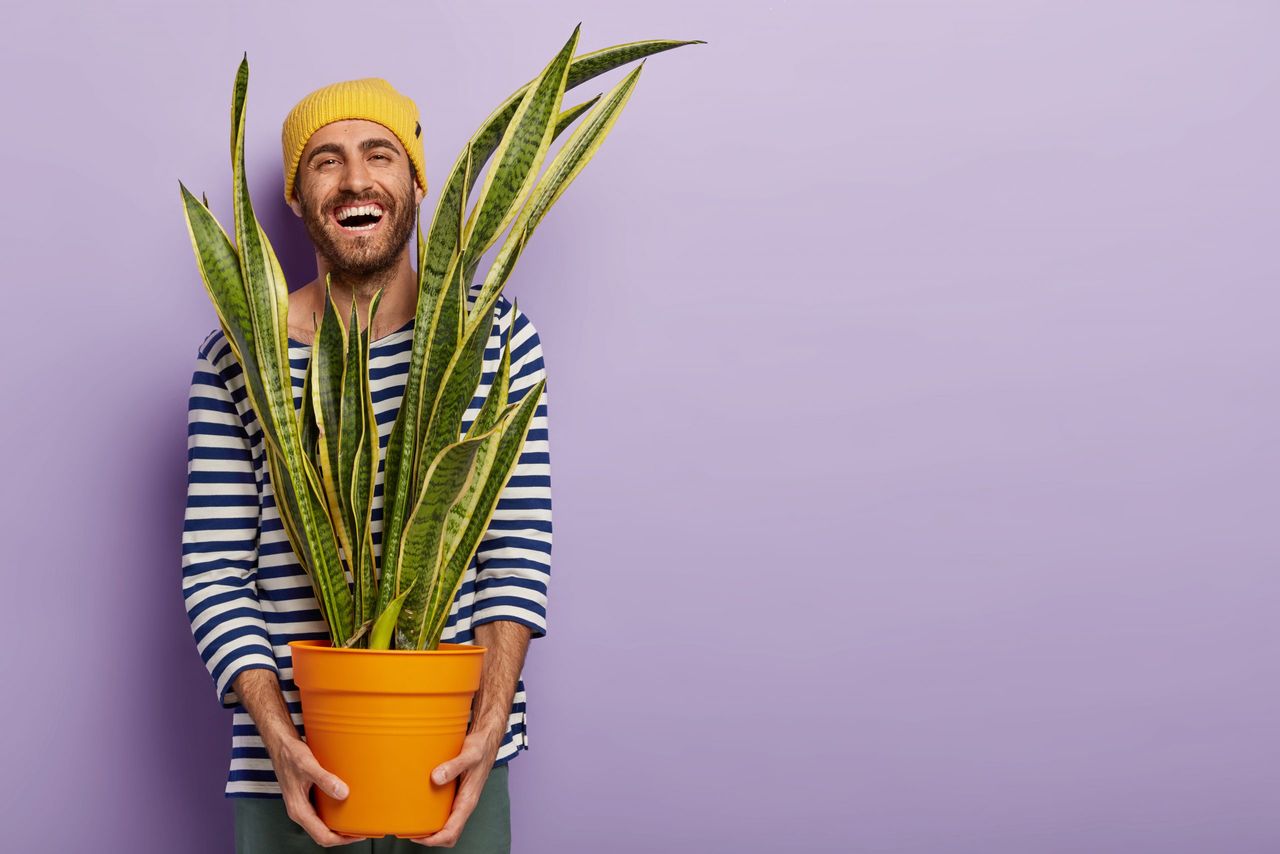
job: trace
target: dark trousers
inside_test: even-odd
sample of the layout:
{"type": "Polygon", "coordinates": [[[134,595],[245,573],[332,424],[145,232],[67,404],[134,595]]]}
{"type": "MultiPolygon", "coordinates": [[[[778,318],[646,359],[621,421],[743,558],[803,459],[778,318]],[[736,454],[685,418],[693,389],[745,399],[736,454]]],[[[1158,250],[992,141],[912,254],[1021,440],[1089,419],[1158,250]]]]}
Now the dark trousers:
{"type": "Polygon", "coordinates": [[[420,854],[432,850],[451,851],[457,854],[509,854],[511,841],[508,781],[508,764],[503,764],[491,770],[479,800],[453,849],[436,849],[393,836],[362,840],[348,845],[326,848],[315,843],[302,827],[288,817],[283,798],[234,798],[236,854],[319,854],[330,851],[366,854],[420,854]]]}

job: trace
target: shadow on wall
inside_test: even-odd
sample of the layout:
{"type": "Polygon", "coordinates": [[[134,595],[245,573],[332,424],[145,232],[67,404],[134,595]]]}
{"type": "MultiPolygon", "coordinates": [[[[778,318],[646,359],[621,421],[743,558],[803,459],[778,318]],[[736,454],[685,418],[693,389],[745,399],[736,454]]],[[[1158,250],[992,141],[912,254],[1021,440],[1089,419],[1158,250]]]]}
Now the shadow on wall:
{"type": "Polygon", "coordinates": [[[147,476],[135,488],[139,505],[132,517],[139,523],[136,578],[151,580],[137,585],[134,613],[144,615],[128,667],[120,675],[134,684],[123,689],[133,700],[131,714],[138,735],[129,753],[136,766],[130,778],[152,780],[165,790],[166,815],[149,815],[146,805],[130,798],[126,808],[143,811],[129,823],[146,830],[149,847],[198,854],[229,851],[233,846],[231,810],[223,794],[229,758],[231,715],[215,699],[213,684],[196,649],[182,596],[181,541],[186,497],[186,421],[187,395],[199,341],[194,341],[185,367],[174,370],[183,376],[156,398],[133,410],[142,414],[131,432],[140,445],[128,457],[153,461],[147,476]]]}

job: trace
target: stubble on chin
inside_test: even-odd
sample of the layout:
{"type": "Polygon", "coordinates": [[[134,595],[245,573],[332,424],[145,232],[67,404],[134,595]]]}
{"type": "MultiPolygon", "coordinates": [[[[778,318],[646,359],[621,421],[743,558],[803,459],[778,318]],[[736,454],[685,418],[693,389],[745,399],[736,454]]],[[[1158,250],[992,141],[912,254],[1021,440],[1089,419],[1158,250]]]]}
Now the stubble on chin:
{"type": "Polygon", "coordinates": [[[331,205],[326,202],[317,208],[311,207],[300,192],[298,196],[303,208],[305,225],[312,241],[320,255],[325,259],[334,278],[364,277],[381,273],[395,265],[413,229],[414,215],[411,190],[408,204],[402,199],[381,202],[386,210],[387,220],[376,237],[346,239],[330,229],[341,227],[332,223],[327,211],[331,205]]]}

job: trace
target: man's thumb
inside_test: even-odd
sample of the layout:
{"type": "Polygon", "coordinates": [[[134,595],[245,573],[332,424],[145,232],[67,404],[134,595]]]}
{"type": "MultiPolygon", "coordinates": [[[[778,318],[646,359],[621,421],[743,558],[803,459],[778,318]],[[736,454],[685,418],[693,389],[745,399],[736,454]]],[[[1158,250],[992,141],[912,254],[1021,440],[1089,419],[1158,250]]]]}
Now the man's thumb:
{"type": "Polygon", "coordinates": [[[304,764],[308,775],[313,783],[327,794],[341,801],[349,796],[349,790],[346,784],[338,776],[327,771],[312,755],[304,764]]]}
{"type": "Polygon", "coordinates": [[[343,800],[347,798],[349,794],[349,788],[341,779],[334,775],[329,774],[324,777],[324,788],[326,793],[339,800],[343,800]]]}

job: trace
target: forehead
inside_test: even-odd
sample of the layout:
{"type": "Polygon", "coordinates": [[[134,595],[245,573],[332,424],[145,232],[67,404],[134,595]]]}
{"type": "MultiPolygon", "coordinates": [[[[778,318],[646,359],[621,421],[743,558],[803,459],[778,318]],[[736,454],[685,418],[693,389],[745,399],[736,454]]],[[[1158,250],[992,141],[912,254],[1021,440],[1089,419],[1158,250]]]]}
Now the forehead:
{"type": "Polygon", "coordinates": [[[367,139],[380,138],[388,140],[398,152],[403,153],[403,148],[395,134],[382,124],[364,119],[345,119],[329,123],[316,130],[308,140],[303,153],[303,158],[315,148],[326,143],[355,147],[367,139]]]}

